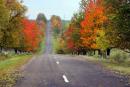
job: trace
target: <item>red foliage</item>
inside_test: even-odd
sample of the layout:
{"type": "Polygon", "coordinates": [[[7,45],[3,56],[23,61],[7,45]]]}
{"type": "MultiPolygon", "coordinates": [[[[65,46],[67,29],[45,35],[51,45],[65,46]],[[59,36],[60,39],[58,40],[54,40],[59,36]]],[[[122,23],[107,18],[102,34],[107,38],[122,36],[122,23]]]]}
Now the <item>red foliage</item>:
{"type": "Polygon", "coordinates": [[[82,43],[82,46],[85,47],[92,49],[96,49],[97,48],[96,43],[96,38],[98,35],[98,31],[102,30],[102,27],[105,22],[106,22],[107,18],[105,15],[104,10],[105,12],[105,9],[102,2],[104,1],[102,0],[96,0],[96,2],[92,1],[94,0],[89,0],[91,1],[88,3],[88,5],[85,10],[85,17],[83,21],[81,23],[82,29],[80,31],[82,43]]]}
{"type": "Polygon", "coordinates": [[[73,39],[72,41],[72,37],[73,29],[70,25],[68,29],[64,34],[65,38],[66,36],[66,41],[67,47],[68,49],[73,50],[74,48],[74,44],[75,46],[73,39]]]}
{"type": "Polygon", "coordinates": [[[25,47],[27,51],[36,51],[38,49],[40,41],[41,41],[40,36],[42,33],[40,30],[40,28],[39,30],[35,21],[31,21],[27,19],[23,19],[22,22],[24,27],[23,32],[24,37],[25,41],[25,45],[27,45],[25,47]]]}

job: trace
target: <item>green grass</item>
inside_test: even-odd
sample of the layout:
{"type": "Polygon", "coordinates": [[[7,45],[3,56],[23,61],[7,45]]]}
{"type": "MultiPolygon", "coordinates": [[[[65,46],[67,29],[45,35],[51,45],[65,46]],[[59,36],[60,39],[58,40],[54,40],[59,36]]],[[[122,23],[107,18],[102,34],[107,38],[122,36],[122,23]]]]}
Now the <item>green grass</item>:
{"type": "Polygon", "coordinates": [[[20,75],[19,71],[18,71],[22,65],[23,65],[29,61],[32,57],[32,55],[16,55],[12,57],[7,59],[0,62],[0,87],[12,87],[15,83],[15,82],[18,78],[20,75]]]}
{"type": "Polygon", "coordinates": [[[18,66],[19,66],[28,60],[31,56],[32,55],[17,55],[11,58],[0,62],[0,71],[7,70],[7,69],[10,70],[14,69],[18,66]]]}
{"type": "Polygon", "coordinates": [[[45,44],[46,46],[45,40],[43,40],[40,45],[40,48],[38,52],[39,54],[43,54],[45,50],[45,44]]]}
{"type": "Polygon", "coordinates": [[[104,64],[107,68],[112,70],[117,71],[117,73],[125,75],[130,75],[130,67],[126,66],[116,65],[118,64],[111,64],[113,63],[109,64],[107,63],[105,64],[104,64]]]}
{"type": "Polygon", "coordinates": [[[59,43],[58,39],[53,37],[52,42],[52,48],[54,53],[56,53],[56,51],[57,51],[59,47],[59,43]]]}
{"type": "Polygon", "coordinates": [[[6,56],[2,55],[0,55],[0,62],[6,60],[8,58],[6,56]]]}
{"type": "Polygon", "coordinates": [[[95,63],[102,64],[100,65],[104,66],[104,68],[114,71],[116,73],[118,73],[122,75],[130,75],[130,66],[126,66],[125,64],[119,64],[111,62],[111,60],[109,59],[105,59],[90,57],[84,57],[89,61],[91,61],[95,63]]]}

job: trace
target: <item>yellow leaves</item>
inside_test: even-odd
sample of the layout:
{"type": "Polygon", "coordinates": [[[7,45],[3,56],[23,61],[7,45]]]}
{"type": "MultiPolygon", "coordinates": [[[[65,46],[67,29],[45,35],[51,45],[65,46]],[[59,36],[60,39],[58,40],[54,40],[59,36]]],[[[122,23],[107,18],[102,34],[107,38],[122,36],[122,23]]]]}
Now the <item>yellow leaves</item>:
{"type": "Polygon", "coordinates": [[[56,28],[61,29],[62,25],[62,22],[60,17],[58,16],[53,15],[51,18],[51,26],[53,29],[56,28]]]}
{"type": "Polygon", "coordinates": [[[109,47],[109,41],[106,39],[105,32],[104,30],[101,30],[97,33],[99,33],[99,35],[96,39],[96,41],[97,45],[100,49],[105,50],[109,47]]]}
{"type": "Polygon", "coordinates": [[[20,36],[20,32],[19,31],[16,31],[12,32],[12,37],[14,41],[12,42],[16,42],[12,44],[17,47],[18,46],[20,45],[20,38],[19,37],[23,38],[20,36]]]}
{"type": "Polygon", "coordinates": [[[95,2],[91,0],[88,4],[88,7],[86,7],[85,17],[83,21],[81,23],[82,28],[80,32],[81,36],[81,38],[83,45],[89,48],[96,49],[98,48],[98,46],[96,42],[97,42],[97,38],[100,37],[104,43],[104,38],[101,37],[105,36],[104,28],[103,24],[106,23],[107,19],[107,17],[104,12],[105,10],[105,8],[102,3],[102,0],[98,0],[95,2]]]}

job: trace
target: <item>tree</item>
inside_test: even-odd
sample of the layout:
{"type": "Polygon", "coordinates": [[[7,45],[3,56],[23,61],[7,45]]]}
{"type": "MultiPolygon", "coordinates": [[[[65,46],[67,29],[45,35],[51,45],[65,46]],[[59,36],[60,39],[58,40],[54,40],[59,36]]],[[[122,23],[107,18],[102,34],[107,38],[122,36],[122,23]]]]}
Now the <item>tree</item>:
{"type": "Polygon", "coordinates": [[[106,6],[110,8],[107,9],[107,15],[109,19],[109,25],[107,29],[108,29],[107,32],[107,36],[109,40],[110,40],[113,47],[119,48],[125,50],[125,51],[130,49],[130,35],[129,37],[130,33],[129,29],[130,27],[130,19],[129,21],[130,15],[130,4],[128,0],[107,0],[106,2],[106,6]]]}
{"type": "Polygon", "coordinates": [[[73,52],[74,50],[76,54],[80,49],[81,52],[80,48],[82,48],[81,44],[80,43],[81,41],[80,36],[81,38],[80,31],[81,27],[80,22],[83,21],[84,17],[84,13],[80,11],[79,13],[74,14],[71,20],[70,27],[69,25],[68,32],[70,28],[71,30],[72,28],[71,35],[68,36],[69,38],[70,36],[73,42],[73,52]]]}
{"type": "Polygon", "coordinates": [[[81,37],[83,45],[87,47],[88,48],[96,49],[97,48],[96,43],[96,38],[98,35],[98,30],[102,30],[104,22],[105,22],[107,18],[106,17],[104,14],[104,7],[102,5],[101,1],[98,0],[95,2],[91,0],[90,1],[87,7],[86,6],[85,14],[85,18],[81,23],[82,28],[81,31],[81,37]]]}
{"type": "Polygon", "coordinates": [[[75,30],[71,27],[73,26],[69,26],[69,27],[64,33],[64,38],[66,45],[67,48],[65,49],[69,52],[73,52],[74,50],[74,42],[72,36],[73,30],[75,30]]]}
{"type": "MultiPolygon", "coordinates": [[[[38,26],[41,31],[42,32],[44,32],[46,27],[47,21],[47,20],[45,16],[43,13],[39,13],[36,19],[37,24],[38,26]]],[[[42,33],[42,37],[44,36],[44,33],[42,33]]]]}
{"type": "Polygon", "coordinates": [[[41,37],[40,46],[41,48],[38,50],[42,51],[43,50],[42,46],[43,47],[44,40],[45,38],[44,37],[45,33],[44,33],[46,29],[47,22],[48,22],[44,14],[43,13],[39,13],[36,19],[36,24],[37,22],[38,29],[40,29],[41,35],[40,39],[41,37]]]}
{"type": "Polygon", "coordinates": [[[62,21],[60,17],[55,15],[54,14],[51,18],[51,28],[53,29],[54,35],[54,36],[58,36],[61,32],[62,25],[62,21]]]}
{"type": "Polygon", "coordinates": [[[21,47],[20,45],[21,39],[21,32],[20,34],[22,27],[21,21],[24,16],[24,14],[26,10],[25,6],[21,5],[23,4],[16,0],[5,0],[5,3],[4,4],[7,11],[8,9],[7,13],[8,11],[8,17],[7,15],[8,21],[7,23],[6,21],[6,26],[4,30],[3,31],[2,30],[3,34],[1,45],[3,48],[7,49],[16,48],[14,49],[18,48],[17,49],[21,47]]]}
{"type": "Polygon", "coordinates": [[[47,20],[44,14],[43,13],[39,13],[36,20],[38,21],[42,21],[46,23],[47,21],[47,20]]]}
{"type": "Polygon", "coordinates": [[[4,35],[4,31],[6,30],[7,25],[9,21],[9,11],[5,5],[5,0],[0,0],[0,45],[2,48],[2,42],[3,40],[2,39],[4,35]]]}
{"type": "Polygon", "coordinates": [[[108,57],[109,55],[110,57],[110,51],[109,52],[108,54],[108,50],[110,50],[110,45],[110,41],[107,39],[105,29],[102,30],[101,29],[98,33],[98,37],[96,39],[96,43],[98,48],[98,50],[99,48],[102,53],[105,59],[106,57],[106,52],[108,57]]]}
{"type": "Polygon", "coordinates": [[[40,36],[41,38],[41,32],[39,28],[38,30],[38,27],[35,21],[31,21],[27,19],[23,19],[22,24],[23,22],[24,27],[23,32],[22,30],[24,37],[24,47],[26,51],[30,51],[35,52],[38,50],[41,40],[40,36]]]}
{"type": "Polygon", "coordinates": [[[80,10],[84,12],[85,12],[86,7],[88,6],[89,0],[81,0],[80,5],[80,10]]]}

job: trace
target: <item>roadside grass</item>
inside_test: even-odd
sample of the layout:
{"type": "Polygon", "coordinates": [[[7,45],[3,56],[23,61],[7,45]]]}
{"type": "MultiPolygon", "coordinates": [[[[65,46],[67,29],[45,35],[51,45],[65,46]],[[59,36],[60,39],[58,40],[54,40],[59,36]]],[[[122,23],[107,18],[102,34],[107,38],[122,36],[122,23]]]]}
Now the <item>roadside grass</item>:
{"type": "Polygon", "coordinates": [[[9,58],[4,55],[0,55],[0,62],[5,60],[9,58]]]}
{"type": "Polygon", "coordinates": [[[12,87],[15,83],[17,79],[21,76],[19,72],[20,71],[18,71],[21,66],[29,61],[32,57],[32,55],[20,54],[22,55],[15,55],[12,57],[8,59],[1,61],[0,62],[0,87],[12,87]]]}
{"type": "Polygon", "coordinates": [[[52,40],[52,47],[53,53],[56,53],[57,49],[58,51],[59,46],[59,42],[57,38],[53,37],[52,40]]]}
{"type": "Polygon", "coordinates": [[[108,69],[115,72],[116,73],[123,75],[130,75],[130,66],[126,66],[125,64],[119,64],[111,62],[111,60],[107,59],[102,59],[91,57],[84,57],[89,61],[91,61],[95,63],[102,64],[100,65],[104,66],[104,68],[108,69]]]}
{"type": "Polygon", "coordinates": [[[101,58],[97,55],[97,52],[96,55],[88,57],[84,57],[88,60],[93,61],[93,62],[102,64],[104,67],[115,72],[116,73],[118,73],[122,75],[129,75],[130,77],[130,54],[125,52],[118,49],[113,49],[111,52],[111,56],[108,58],[107,59],[101,58]],[[122,58],[125,56],[127,58],[122,58]]]}
{"type": "Polygon", "coordinates": [[[43,54],[45,51],[45,46],[46,44],[44,38],[40,45],[40,50],[39,48],[38,54],[43,54]]]}
{"type": "Polygon", "coordinates": [[[97,64],[101,64],[99,65],[103,66],[103,68],[111,71],[116,74],[124,76],[128,78],[128,84],[130,84],[130,65],[129,67],[130,60],[128,64],[124,63],[120,64],[111,62],[111,60],[109,59],[103,59],[95,57],[96,58],[92,57],[86,57],[85,56],[86,60],[93,62],[97,64]]]}

